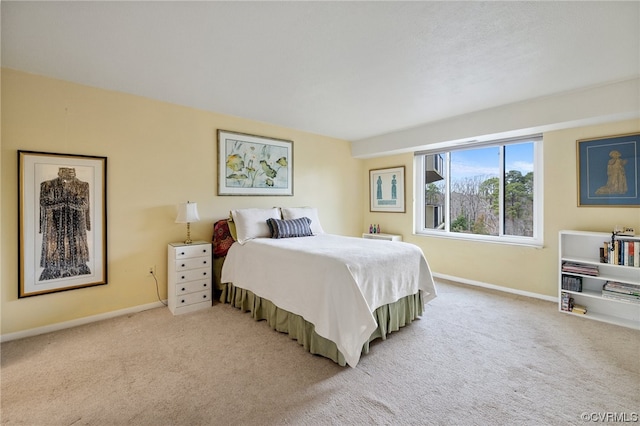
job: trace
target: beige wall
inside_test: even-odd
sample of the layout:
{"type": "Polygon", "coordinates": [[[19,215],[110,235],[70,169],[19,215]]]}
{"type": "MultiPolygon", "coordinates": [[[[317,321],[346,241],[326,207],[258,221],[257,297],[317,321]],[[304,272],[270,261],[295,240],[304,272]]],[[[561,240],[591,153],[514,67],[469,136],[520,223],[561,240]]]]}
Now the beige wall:
{"type": "Polygon", "coordinates": [[[459,277],[467,280],[550,296],[557,296],[558,232],[564,229],[587,230],[610,232],[615,225],[631,225],[640,230],[640,208],[613,208],[577,207],[576,158],[576,140],[581,139],[636,132],[640,131],[640,119],[544,133],[543,149],[544,159],[544,248],[534,248],[492,243],[472,242],[441,238],[412,235],[413,224],[412,195],[414,190],[413,179],[413,153],[366,160],[363,173],[363,186],[368,187],[368,170],[372,169],[402,165],[406,166],[406,177],[408,208],[405,214],[369,212],[368,196],[366,192],[363,204],[365,225],[379,222],[382,232],[403,234],[403,240],[420,245],[433,271],[437,273],[459,277]]]}
{"type": "Polygon", "coordinates": [[[317,205],[322,224],[327,232],[356,236],[362,227],[362,161],[352,158],[348,142],[239,118],[197,110],[119,93],[97,89],[5,69],[2,73],[2,126],[1,287],[1,334],[6,334],[150,303],[157,300],[154,280],[147,276],[148,266],[156,265],[162,298],[166,298],[166,247],[169,242],[184,240],[187,226],[175,223],[175,204],[189,200],[197,202],[202,222],[192,224],[192,239],[210,240],[213,221],[226,217],[231,208],[317,205]],[[17,206],[17,150],[26,150],[102,156],[108,157],[108,285],[18,299],[17,206]],[[292,140],[294,157],[294,197],[218,197],[217,192],[217,128],[292,140]]]}
{"type": "Polygon", "coordinates": [[[314,205],[319,208],[322,225],[330,233],[358,236],[371,223],[379,223],[383,232],[403,234],[404,240],[420,245],[434,272],[479,282],[550,296],[556,296],[558,230],[577,229],[608,231],[616,224],[640,227],[640,211],[636,208],[576,208],[576,140],[580,139],[640,131],[640,120],[635,120],[552,132],[544,134],[544,212],[545,243],[542,249],[412,235],[413,154],[406,154],[363,160],[353,159],[348,142],[239,118],[187,108],[124,94],[96,89],[9,70],[2,70],[1,231],[1,334],[7,334],[150,303],[157,300],[154,280],[146,276],[148,266],[155,265],[160,279],[160,295],[166,298],[166,243],[184,239],[186,226],[174,224],[176,204],[188,200],[197,202],[202,221],[192,225],[192,238],[210,240],[213,221],[225,217],[231,208],[314,205]],[[108,156],[108,235],[109,285],[18,299],[17,208],[17,150],[26,150],[108,156]],[[216,196],[217,128],[294,140],[294,197],[220,197],[216,196]],[[407,213],[399,214],[369,212],[368,185],[369,169],[397,166],[406,166],[407,213]]]}

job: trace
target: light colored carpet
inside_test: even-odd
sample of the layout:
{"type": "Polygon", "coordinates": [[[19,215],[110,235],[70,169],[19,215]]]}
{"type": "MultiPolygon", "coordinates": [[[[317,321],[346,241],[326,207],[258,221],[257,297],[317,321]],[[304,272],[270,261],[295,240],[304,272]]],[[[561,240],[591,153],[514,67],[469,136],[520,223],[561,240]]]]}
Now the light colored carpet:
{"type": "Polygon", "coordinates": [[[308,353],[294,341],[227,305],[217,304],[208,310],[173,317],[166,307],[3,344],[1,370],[1,424],[20,425],[279,425],[368,424],[411,425],[584,424],[581,413],[640,413],[640,332],[628,329],[560,314],[553,303],[450,283],[438,283],[439,297],[429,304],[423,317],[373,347],[355,369],[339,366],[326,359],[308,353]]]}

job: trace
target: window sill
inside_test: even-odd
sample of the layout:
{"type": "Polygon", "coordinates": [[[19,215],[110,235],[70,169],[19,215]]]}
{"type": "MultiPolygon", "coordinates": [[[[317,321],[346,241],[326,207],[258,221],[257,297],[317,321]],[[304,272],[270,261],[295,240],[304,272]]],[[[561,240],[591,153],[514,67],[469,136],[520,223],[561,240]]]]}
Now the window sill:
{"type": "Polygon", "coordinates": [[[424,232],[414,232],[413,235],[419,237],[433,237],[447,239],[458,240],[470,242],[477,242],[521,246],[535,248],[544,248],[544,244],[542,240],[531,238],[507,237],[501,237],[482,235],[459,233],[448,233],[440,231],[434,231],[432,232],[426,231],[424,232]]]}

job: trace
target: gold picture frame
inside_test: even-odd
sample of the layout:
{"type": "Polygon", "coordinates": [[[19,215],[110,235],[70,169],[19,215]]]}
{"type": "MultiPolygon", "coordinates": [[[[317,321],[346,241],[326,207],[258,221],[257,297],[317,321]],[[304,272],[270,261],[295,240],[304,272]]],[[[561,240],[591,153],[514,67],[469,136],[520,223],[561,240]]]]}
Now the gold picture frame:
{"type": "Polygon", "coordinates": [[[640,207],[640,132],[620,135],[577,140],[577,199],[579,207],[640,207]]]}

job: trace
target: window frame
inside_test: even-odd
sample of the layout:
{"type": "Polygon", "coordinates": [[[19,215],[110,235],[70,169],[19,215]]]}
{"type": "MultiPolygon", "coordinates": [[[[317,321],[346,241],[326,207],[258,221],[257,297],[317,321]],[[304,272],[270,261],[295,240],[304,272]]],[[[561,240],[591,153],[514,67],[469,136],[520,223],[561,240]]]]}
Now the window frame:
{"type": "MultiPolygon", "coordinates": [[[[535,134],[514,138],[490,140],[481,142],[475,141],[462,144],[439,145],[438,149],[431,149],[414,152],[414,236],[433,236],[452,239],[538,247],[543,247],[543,216],[544,212],[543,197],[543,134],[535,134]],[[498,147],[527,142],[533,142],[534,177],[533,182],[533,236],[529,237],[509,235],[504,235],[504,227],[500,226],[500,236],[454,232],[450,232],[450,192],[451,188],[450,175],[450,153],[456,151],[492,147],[498,147]],[[444,214],[445,218],[445,226],[443,230],[429,228],[425,228],[426,174],[426,155],[440,154],[445,156],[444,165],[446,170],[444,214]]],[[[504,219],[504,189],[505,181],[504,158],[504,149],[500,149],[500,192],[501,196],[500,209],[500,216],[501,224],[504,219]]]]}

